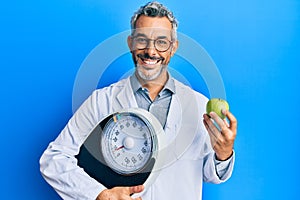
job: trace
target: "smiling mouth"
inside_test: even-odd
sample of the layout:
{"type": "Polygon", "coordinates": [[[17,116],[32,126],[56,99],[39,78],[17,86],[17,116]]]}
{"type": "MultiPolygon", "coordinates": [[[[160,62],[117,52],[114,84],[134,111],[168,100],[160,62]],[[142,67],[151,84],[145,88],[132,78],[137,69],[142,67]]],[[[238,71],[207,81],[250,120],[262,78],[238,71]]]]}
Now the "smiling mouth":
{"type": "Polygon", "coordinates": [[[140,60],[145,64],[148,65],[155,65],[159,63],[159,62],[163,60],[163,58],[155,57],[146,56],[139,54],[136,56],[141,59],[140,60]]]}

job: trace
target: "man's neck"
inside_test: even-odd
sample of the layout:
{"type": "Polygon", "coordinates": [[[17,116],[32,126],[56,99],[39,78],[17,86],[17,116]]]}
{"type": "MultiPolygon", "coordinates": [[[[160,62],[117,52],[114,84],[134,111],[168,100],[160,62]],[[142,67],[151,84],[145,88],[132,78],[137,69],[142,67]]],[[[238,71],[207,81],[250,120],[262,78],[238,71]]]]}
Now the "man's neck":
{"type": "Polygon", "coordinates": [[[152,101],[156,98],[159,93],[164,87],[166,83],[168,80],[168,74],[166,70],[163,71],[161,75],[157,78],[149,81],[141,79],[136,73],[136,76],[138,80],[142,86],[143,87],[148,89],[149,93],[149,97],[150,97],[152,101]]]}

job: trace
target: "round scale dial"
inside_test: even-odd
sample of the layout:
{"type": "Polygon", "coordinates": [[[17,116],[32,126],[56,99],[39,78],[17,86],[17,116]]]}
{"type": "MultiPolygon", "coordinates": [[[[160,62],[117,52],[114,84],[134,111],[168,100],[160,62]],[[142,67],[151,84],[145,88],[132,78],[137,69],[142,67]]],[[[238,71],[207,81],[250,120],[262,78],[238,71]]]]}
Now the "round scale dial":
{"type": "Polygon", "coordinates": [[[132,113],[125,113],[118,113],[114,115],[109,119],[104,128],[101,140],[101,150],[104,159],[106,163],[111,169],[120,174],[125,175],[130,175],[135,174],[143,170],[147,165],[152,157],[153,149],[155,146],[154,130],[150,124],[146,119],[142,117],[132,113]]]}

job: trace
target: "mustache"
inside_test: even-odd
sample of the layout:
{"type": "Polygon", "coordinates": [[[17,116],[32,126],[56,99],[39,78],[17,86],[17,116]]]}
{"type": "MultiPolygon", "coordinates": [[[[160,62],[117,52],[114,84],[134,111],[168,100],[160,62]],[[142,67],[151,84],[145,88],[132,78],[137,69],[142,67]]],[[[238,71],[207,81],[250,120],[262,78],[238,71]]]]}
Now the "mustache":
{"type": "Polygon", "coordinates": [[[141,59],[145,59],[158,60],[162,60],[163,62],[164,58],[163,57],[151,56],[148,54],[137,54],[137,57],[141,59]]]}

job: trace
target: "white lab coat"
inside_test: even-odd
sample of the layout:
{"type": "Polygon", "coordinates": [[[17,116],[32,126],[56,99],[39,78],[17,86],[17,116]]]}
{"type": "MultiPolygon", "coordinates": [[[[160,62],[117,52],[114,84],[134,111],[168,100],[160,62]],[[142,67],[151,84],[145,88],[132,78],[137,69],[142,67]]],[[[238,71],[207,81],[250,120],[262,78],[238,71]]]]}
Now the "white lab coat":
{"type": "MultiPolygon", "coordinates": [[[[165,156],[165,164],[159,172],[158,176],[153,183],[142,195],[142,200],[170,200],[182,199],[197,200],[202,199],[202,181],[217,183],[225,182],[231,175],[234,162],[234,156],[229,160],[224,162],[220,162],[216,165],[208,134],[202,122],[202,116],[205,111],[205,106],[207,101],[206,97],[175,80],[175,94],[173,94],[165,128],[166,139],[167,143],[163,151],[165,156]],[[216,171],[223,171],[222,176],[220,179],[216,171]]],[[[46,181],[52,186],[63,199],[96,199],[97,196],[105,187],[89,176],[77,165],[77,161],[75,157],[79,152],[81,146],[89,134],[98,122],[111,113],[127,108],[134,108],[138,107],[132,90],[129,77],[116,83],[108,87],[94,91],[93,93],[76,112],[62,131],[55,141],[51,142],[43,154],[40,160],[40,166],[41,172],[46,181]]]]}

